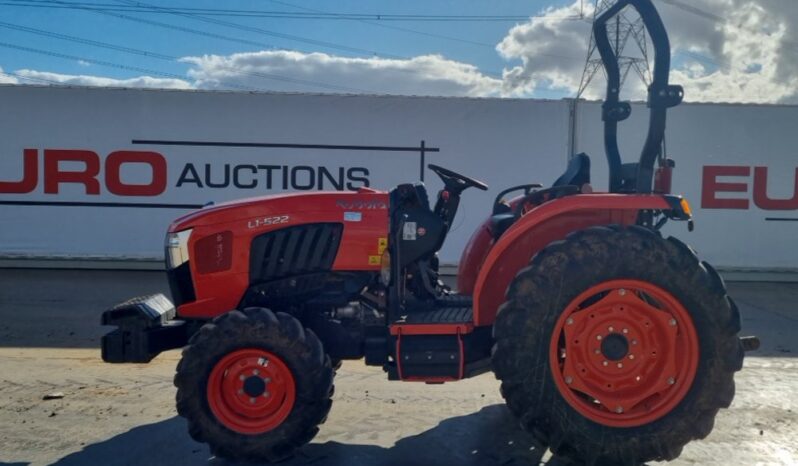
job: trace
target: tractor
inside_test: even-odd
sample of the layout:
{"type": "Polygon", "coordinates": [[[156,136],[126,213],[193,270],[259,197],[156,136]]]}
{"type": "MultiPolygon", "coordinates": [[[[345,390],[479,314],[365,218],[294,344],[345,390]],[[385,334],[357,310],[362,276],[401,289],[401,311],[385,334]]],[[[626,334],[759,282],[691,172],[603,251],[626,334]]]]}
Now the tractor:
{"type": "Polygon", "coordinates": [[[235,460],[276,462],[288,457],[314,437],[331,409],[334,376],[342,360],[364,359],[366,365],[382,367],[389,380],[440,383],[458,381],[492,371],[501,383],[501,393],[522,426],[553,451],[586,463],[635,464],[678,457],[686,443],[709,435],[719,409],[728,407],[734,396],[734,373],[742,368],[744,352],[757,346],[756,338],[740,338],[741,317],[719,274],[683,242],[659,233],[666,221],[684,221],[692,228],[692,214],[687,200],[670,193],[674,163],[662,153],[667,110],[683,101],[683,88],[669,84],[670,46],[664,25],[651,0],[621,0],[594,20],[594,37],[609,79],[602,114],[609,173],[609,192],[594,192],[590,185],[590,159],[585,153],[572,156],[564,174],[551,185],[529,184],[504,189],[495,200],[491,214],[473,234],[459,262],[456,292],[442,283],[437,256],[456,215],[463,190],[488,188],[482,182],[435,165],[428,166],[443,182],[432,207],[424,183],[402,184],[387,192],[366,188],[345,192],[288,193],[210,205],[174,220],[167,231],[165,253],[172,302],[162,294],[135,298],[102,313],[102,324],[118,327],[102,338],[102,358],[111,363],[146,363],[165,350],[184,348],[175,374],[177,412],[187,420],[190,436],[209,445],[214,455],[235,460]],[[622,163],[617,136],[619,123],[629,117],[632,106],[620,100],[621,74],[607,31],[607,22],[627,6],[638,10],[657,53],[647,100],[650,111],[648,134],[637,163],[622,163]]]}

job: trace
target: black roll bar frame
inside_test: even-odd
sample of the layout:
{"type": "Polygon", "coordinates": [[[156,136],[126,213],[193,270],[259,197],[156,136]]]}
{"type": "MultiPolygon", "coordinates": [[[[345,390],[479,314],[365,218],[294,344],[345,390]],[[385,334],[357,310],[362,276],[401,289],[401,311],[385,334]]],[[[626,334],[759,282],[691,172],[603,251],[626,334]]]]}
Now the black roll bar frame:
{"type": "Polygon", "coordinates": [[[602,106],[602,119],[604,123],[604,145],[610,173],[609,192],[631,191],[644,194],[651,193],[654,173],[654,165],[661,151],[666,128],[667,110],[680,104],[685,93],[681,86],[669,84],[671,53],[670,42],[663,22],[652,0],[620,0],[595,19],[593,28],[595,43],[602,59],[607,76],[607,91],[605,100],[602,106]],[[652,82],[648,90],[647,104],[650,110],[648,133],[640,155],[634,188],[625,185],[622,173],[622,161],[618,144],[618,123],[628,118],[631,114],[631,107],[629,103],[620,101],[621,78],[619,61],[612,47],[607,28],[607,22],[628,6],[633,7],[641,17],[652,41],[655,56],[652,82]]]}

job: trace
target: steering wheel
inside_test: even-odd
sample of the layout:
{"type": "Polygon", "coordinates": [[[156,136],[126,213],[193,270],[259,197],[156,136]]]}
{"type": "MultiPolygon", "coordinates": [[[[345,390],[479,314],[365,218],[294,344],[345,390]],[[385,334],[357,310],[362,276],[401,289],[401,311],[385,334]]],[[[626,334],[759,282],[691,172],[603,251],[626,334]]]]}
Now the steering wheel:
{"type": "Polygon", "coordinates": [[[484,191],[488,190],[488,186],[482,182],[465,176],[439,166],[429,163],[428,168],[438,175],[443,182],[448,191],[452,191],[457,194],[470,187],[474,187],[484,191]]]}

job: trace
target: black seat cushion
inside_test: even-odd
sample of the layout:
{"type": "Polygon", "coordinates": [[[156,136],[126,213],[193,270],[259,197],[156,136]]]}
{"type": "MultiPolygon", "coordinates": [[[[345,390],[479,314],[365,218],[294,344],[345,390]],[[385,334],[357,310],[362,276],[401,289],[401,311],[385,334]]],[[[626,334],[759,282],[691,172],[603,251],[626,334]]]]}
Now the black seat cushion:
{"type": "Polygon", "coordinates": [[[571,158],[564,174],[562,175],[554,182],[553,187],[566,186],[570,185],[580,187],[585,184],[590,184],[590,159],[588,155],[584,153],[580,153],[571,158]]]}
{"type": "Polygon", "coordinates": [[[513,225],[517,217],[514,213],[511,212],[507,213],[502,213],[491,216],[491,232],[494,240],[498,240],[503,234],[508,229],[513,225]]]}

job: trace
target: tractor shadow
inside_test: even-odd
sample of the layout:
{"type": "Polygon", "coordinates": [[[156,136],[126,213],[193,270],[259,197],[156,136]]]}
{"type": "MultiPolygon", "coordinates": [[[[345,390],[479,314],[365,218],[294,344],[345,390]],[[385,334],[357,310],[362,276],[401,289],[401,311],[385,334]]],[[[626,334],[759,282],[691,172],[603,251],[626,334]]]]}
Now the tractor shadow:
{"type": "MultiPolygon", "coordinates": [[[[458,465],[519,465],[576,466],[573,462],[549,454],[534,441],[530,435],[520,430],[515,419],[504,405],[492,405],[472,414],[452,418],[442,421],[435,427],[419,434],[401,439],[390,447],[344,443],[332,441],[307,445],[292,459],[278,464],[282,466],[313,465],[325,466],[348,465],[458,465]]],[[[184,464],[189,465],[231,466],[235,463],[211,457],[207,447],[192,441],[187,435],[185,423],[181,418],[175,417],[164,421],[135,428],[104,441],[86,446],[83,450],[69,455],[53,464],[60,466],[73,466],[91,464],[115,465],[146,464],[152,466],[184,464]]]]}

